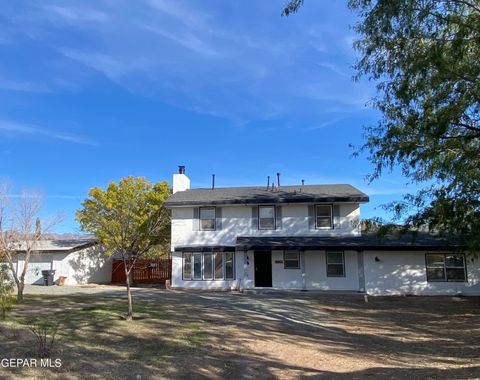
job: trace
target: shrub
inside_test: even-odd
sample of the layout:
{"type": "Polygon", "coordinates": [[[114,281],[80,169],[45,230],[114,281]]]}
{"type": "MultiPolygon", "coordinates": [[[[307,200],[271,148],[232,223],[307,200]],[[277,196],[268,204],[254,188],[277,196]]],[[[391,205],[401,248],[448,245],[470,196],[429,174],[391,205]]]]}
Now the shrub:
{"type": "Polygon", "coordinates": [[[0,320],[4,320],[6,317],[6,312],[10,310],[15,300],[13,293],[14,291],[14,283],[10,275],[8,267],[4,264],[0,264],[0,320]]]}
{"type": "Polygon", "coordinates": [[[41,321],[28,327],[34,336],[36,344],[37,354],[39,358],[48,358],[50,357],[55,346],[58,327],[57,325],[52,325],[45,321],[41,321]]]}

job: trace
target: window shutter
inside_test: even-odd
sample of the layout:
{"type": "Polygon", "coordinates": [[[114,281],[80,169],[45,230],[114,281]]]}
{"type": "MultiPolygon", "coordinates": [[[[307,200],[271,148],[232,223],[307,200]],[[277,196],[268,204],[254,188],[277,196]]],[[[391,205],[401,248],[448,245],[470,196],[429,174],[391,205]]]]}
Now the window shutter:
{"type": "Polygon", "coordinates": [[[221,230],[222,228],[222,208],[220,207],[216,207],[216,222],[215,220],[216,227],[215,225],[216,230],[221,230]]]}
{"type": "Polygon", "coordinates": [[[199,208],[197,207],[196,206],[193,210],[193,219],[192,223],[193,231],[199,231],[199,208]]]}
{"type": "Polygon", "coordinates": [[[276,229],[282,229],[282,207],[280,206],[276,206],[275,209],[275,215],[276,225],[276,229]]]}
{"type": "Polygon", "coordinates": [[[308,217],[309,229],[315,229],[315,218],[314,211],[315,213],[314,205],[309,205],[308,208],[308,217]]]}
{"type": "Polygon", "coordinates": [[[340,205],[333,205],[333,228],[340,228],[340,205]]]}
{"type": "Polygon", "coordinates": [[[251,217],[252,223],[252,229],[258,229],[258,206],[253,206],[252,209],[252,219],[251,217]]]}

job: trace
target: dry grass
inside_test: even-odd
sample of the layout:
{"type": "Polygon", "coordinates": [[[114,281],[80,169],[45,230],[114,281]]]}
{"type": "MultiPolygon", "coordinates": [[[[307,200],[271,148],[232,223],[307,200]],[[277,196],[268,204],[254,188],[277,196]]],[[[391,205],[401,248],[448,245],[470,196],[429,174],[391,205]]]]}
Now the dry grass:
{"type": "Polygon", "coordinates": [[[480,378],[480,333],[479,300],[475,298],[370,298],[368,305],[355,296],[328,296],[308,297],[291,302],[281,298],[294,296],[252,295],[236,297],[241,301],[228,305],[233,299],[231,295],[216,295],[210,300],[198,302],[199,294],[185,297],[168,296],[168,300],[135,301],[136,320],[132,323],[123,319],[125,300],[93,297],[30,297],[0,329],[0,357],[33,357],[35,352],[27,326],[44,319],[59,325],[59,339],[53,358],[61,358],[63,365],[60,369],[0,369],[0,378],[105,379],[195,378],[202,379],[229,378],[380,378],[444,378],[449,379],[480,378]],[[40,309],[41,315],[24,311],[40,309]]]}

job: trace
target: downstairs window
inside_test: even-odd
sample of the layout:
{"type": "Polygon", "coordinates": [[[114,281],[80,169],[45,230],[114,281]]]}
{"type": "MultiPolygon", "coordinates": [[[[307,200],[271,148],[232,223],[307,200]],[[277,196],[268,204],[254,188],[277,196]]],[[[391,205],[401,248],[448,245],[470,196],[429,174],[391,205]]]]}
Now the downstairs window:
{"type": "Polygon", "coordinates": [[[326,256],[327,260],[327,277],[345,277],[345,267],[344,252],[327,252],[326,256]]]}
{"type": "Polygon", "coordinates": [[[233,280],[235,275],[234,260],[235,257],[234,252],[207,252],[203,253],[199,252],[183,252],[183,280],[233,280]]]}
{"type": "Polygon", "coordinates": [[[447,254],[426,254],[426,266],[427,282],[466,282],[466,262],[464,254],[457,254],[449,253],[447,254]]]}
{"type": "Polygon", "coordinates": [[[297,251],[285,251],[284,254],[284,269],[299,269],[300,267],[300,263],[299,252],[297,251]]]}

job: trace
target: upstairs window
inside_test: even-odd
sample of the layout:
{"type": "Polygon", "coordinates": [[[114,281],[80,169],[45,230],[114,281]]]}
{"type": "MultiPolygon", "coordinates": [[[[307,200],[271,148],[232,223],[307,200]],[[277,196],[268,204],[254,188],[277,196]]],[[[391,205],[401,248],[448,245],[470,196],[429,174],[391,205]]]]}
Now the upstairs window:
{"type": "Polygon", "coordinates": [[[327,277],[345,277],[345,267],[344,252],[327,252],[327,277]]]}
{"type": "Polygon", "coordinates": [[[258,217],[259,224],[258,228],[262,230],[274,230],[276,221],[275,220],[275,206],[259,206],[259,219],[258,217]]]}
{"type": "Polygon", "coordinates": [[[453,281],[462,282],[466,281],[466,277],[465,254],[426,254],[426,263],[427,281],[432,282],[440,282],[453,281]]]}
{"type": "Polygon", "coordinates": [[[319,229],[329,229],[333,228],[332,217],[332,205],[316,205],[315,209],[316,223],[316,228],[319,229]]]}
{"type": "Polygon", "coordinates": [[[215,230],[215,207],[200,207],[199,212],[199,226],[201,231],[211,231],[215,230]]]}

